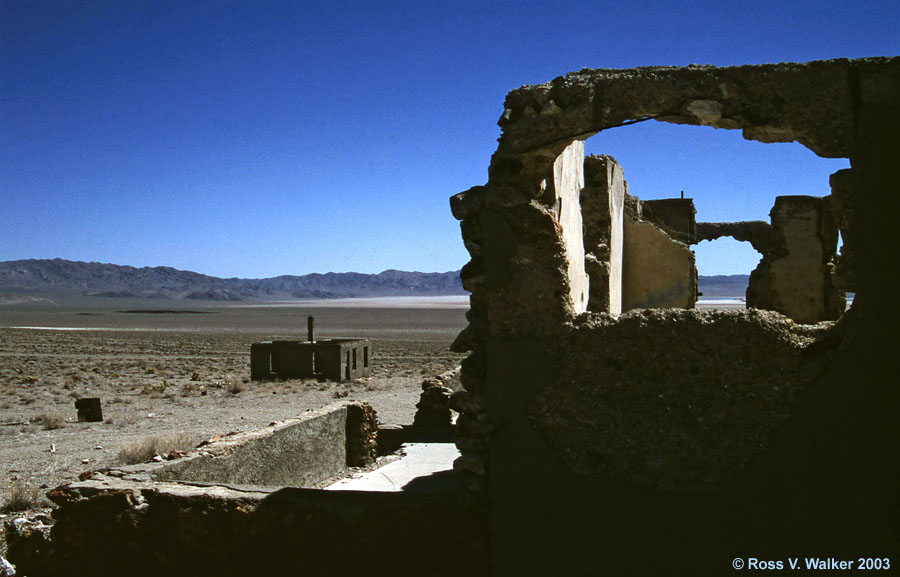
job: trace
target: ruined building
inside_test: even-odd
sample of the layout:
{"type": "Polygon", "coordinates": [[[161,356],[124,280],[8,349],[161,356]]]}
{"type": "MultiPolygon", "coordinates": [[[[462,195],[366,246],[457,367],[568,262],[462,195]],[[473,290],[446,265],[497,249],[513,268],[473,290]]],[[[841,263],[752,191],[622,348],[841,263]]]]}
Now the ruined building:
{"type": "Polygon", "coordinates": [[[679,198],[643,201],[628,193],[622,167],[610,156],[589,156],[584,159],[584,184],[579,195],[582,215],[585,269],[590,287],[587,311],[617,314],[637,308],[693,308],[698,298],[697,272],[691,245],[725,236],[750,243],[763,258],[750,277],[746,298],[749,307],[779,312],[799,322],[812,323],[839,318],[847,305],[837,267],[839,257],[836,253],[839,227],[832,197],[778,196],[771,212],[772,223],[753,221],[719,223],[695,222],[696,211],[691,198],[679,198]]]}
{"type": "Polygon", "coordinates": [[[788,555],[889,556],[900,544],[900,477],[898,473],[898,390],[894,365],[897,313],[893,302],[900,190],[900,57],[719,68],[707,66],[582,71],[509,93],[500,122],[502,134],[485,183],[450,198],[471,258],[460,275],[471,294],[468,325],[453,344],[456,351],[471,351],[461,370],[462,391],[452,396],[461,456],[455,464],[472,499],[485,504],[490,526],[491,570],[494,575],[731,575],[734,557],[785,559],[788,555]],[[851,168],[831,175],[829,197],[778,197],[768,223],[695,223],[691,205],[681,199],[639,204],[626,195],[624,170],[610,157],[583,158],[584,140],[605,129],[650,120],[742,130],[745,138],[766,143],[797,141],[822,157],[850,159],[851,168]],[[689,244],[725,235],[750,242],[764,256],[747,292],[749,311],[691,311],[696,289],[689,244]],[[836,322],[802,324],[837,318],[843,309],[842,290],[857,293],[851,308],[836,322]],[[834,255],[838,229],[844,241],[840,257],[834,255]]]}
{"type": "Polygon", "coordinates": [[[264,341],[252,344],[250,366],[252,380],[264,380],[296,378],[319,377],[338,382],[366,377],[370,376],[370,357],[371,345],[369,339],[316,339],[314,331],[314,317],[309,316],[308,321],[308,338],[306,342],[295,340],[264,341]]]}
{"type": "MultiPolygon", "coordinates": [[[[816,556],[849,561],[872,557],[900,564],[900,391],[895,364],[898,318],[894,295],[900,187],[900,57],[753,66],[585,70],[509,93],[500,123],[503,131],[485,183],[451,198],[471,259],[460,275],[471,294],[467,325],[452,346],[466,352],[455,393],[443,378],[423,386],[421,429],[446,424],[445,400],[457,413],[454,491],[382,493],[320,491],[307,476],[328,477],[382,442],[370,407],[338,407],[267,428],[239,442],[228,437],[165,465],[93,472],[48,494],[58,504],[52,528],[24,529],[9,543],[10,559],[31,576],[106,573],[140,575],[348,574],[445,575],[730,575],[753,559],[772,561],[816,556]],[[851,167],[831,175],[828,197],[778,197],[769,222],[697,223],[690,199],[643,202],[626,193],[625,172],[611,157],[583,158],[583,140],[608,128],[649,120],[740,129],[746,138],[763,142],[798,141],[820,156],[849,158],[851,167]],[[764,256],[751,281],[747,310],[697,311],[692,243],[725,235],[749,242],[764,256]],[[855,292],[854,304],[836,321],[842,310],[841,292],[855,292]],[[839,258],[834,255],[837,230],[844,242],[839,258]]],[[[430,485],[421,477],[408,485],[430,485]]]]}

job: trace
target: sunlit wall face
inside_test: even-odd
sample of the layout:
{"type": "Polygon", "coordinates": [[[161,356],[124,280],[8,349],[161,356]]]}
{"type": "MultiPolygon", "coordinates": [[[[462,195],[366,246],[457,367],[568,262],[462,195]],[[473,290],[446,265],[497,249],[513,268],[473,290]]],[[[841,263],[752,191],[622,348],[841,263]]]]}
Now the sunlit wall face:
{"type": "MultiPolygon", "coordinates": [[[[679,197],[683,190],[685,198],[694,198],[697,222],[731,222],[753,220],[769,221],[769,213],[778,195],[826,196],[830,194],[829,175],[850,165],[848,159],[823,159],[798,143],[766,144],[744,140],[739,131],[647,121],[602,132],[586,141],[586,154],[607,154],[616,158],[623,168],[629,194],[644,200],[679,197]]],[[[760,256],[749,244],[725,238],[693,246],[700,276],[747,274],[759,263],[760,256]]]]}

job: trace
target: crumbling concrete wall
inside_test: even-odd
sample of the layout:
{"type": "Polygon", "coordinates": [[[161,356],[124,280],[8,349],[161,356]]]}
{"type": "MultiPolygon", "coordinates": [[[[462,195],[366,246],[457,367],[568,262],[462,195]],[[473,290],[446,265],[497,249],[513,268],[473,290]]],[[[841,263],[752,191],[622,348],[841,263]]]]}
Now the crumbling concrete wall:
{"type": "Polygon", "coordinates": [[[589,156],[584,159],[585,187],[581,195],[581,202],[584,225],[585,268],[590,278],[588,310],[618,314],[622,312],[622,271],[625,200],[627,186],[621,166],[611,156],[589,156]]]}
{"type": "Polygon", "coordinates": [[[672,238],[688,245],[696,243],[696,211],[692,198],[672,198],[668,199],[642,200],[642,217],[660,227],[672,238]]]}
{"type": "Polygon", "coordinates": [[[900,138],[900,58],[719,68],[703,67],[582,71],[509,93],[500,123],[503,131],[486,183],[450,200],[473,261],[462,272],[472,294],[468,325],[453,346],[473,353],[463,362],[461,381],[465,390],[452,395],[451,405],[462,412],[458,421],[459,469],[471,498],[485,506],[490,515],[492,572],[496,575],[594,574],[644,575],[728,573],[736,555],[784,559],[803,551],[833,551],[849,559],[862,551],[896,551],[900,476],[898,413],[900,405],[889,342],[897,316],[882,268],[889,249],[898,245],[898,228],[891,225],[900,195],[900,175],[893,155],[900,138]],[[855,256],[845,278],[854,278],[858,292],[852,309],[837,323],[813,331],[774,313],[747,311],[726,315],[688,311],[639,311],[619,316],[576,312],[550,178],[555,160],[573,143],[604,129],[647,119],[744,130],[744,137],[765,142],[799,141],[821,156],[850,158],[856,179],[852,201],[855,256]]]}
{"type": "Polygon", "coordinates": [[[832,215],[829,197],[823,198],[807,196],[778,196],[771,212],[771,225],[770,246],[757,268],[751,272],[747,295],[747,307],[778,311],[800,322],[812,323],[836,319],[843,313],[845,307],[843,295],[833,282],[834,260],[837,244],[838,227],[832,215]]]}
{"type": "Polygon", "coordinates": [[[694,255],[689,246],[672,238],[660,228],[648,221],[626,218],[624,229],[622,288],[622,309],[627,311],[637,308],[693,308],[697,299],[697,277],[694,255]]]}
{"type": "Polygon", "coordinates": [[[52,490],[48,496],[60,507],[54,513],[53,540],[40,555],[34,555],[34,543],[10,542],[10,555],[18,559],[18,572],[33,577],[108,575],[195,577],[265,575],[345,575],[357,572],[378,575],[487,575],[487,529],[481,513],[461,504],[453,493],[376,493],[301,489],[241,490],[225,486],[192,486],[183,484],[133,482],[96,474],[93,478],[52,490]]]}
{"type": "Polygon", "coordinates": [[[697,276],[694,258],[688,245],[695,236],[694,208],[691,199],[670,199],[654,201],[644,201],[629,195],[622,167],[609,155],[585,157],[585,187],[581,194],[584,227],[585,267],[590,277],[590,297],[587,307],[589,311],[616,314],[636,308],[661,307],[693,308],[697,296],[697,276]]]}
{"type": "Polygon", "coordinates": [[[553,168],[556,221],[561,230],[560,236],[564,250],[563,255],[567,263],[567,274],[569,293],[569,298],[576,313],[584,312],[587,308],[589,292],[589,278],[584,269],[585,255],[583,240],[583,227],[580,200],[581,191],[584,187],[584,142],[576,139],[554,160],[553,168]]]}
{"type": "Polygon", "coordinates": [[[548,444],[574,472],[599,479],[624,481],[656,491],[697,493],[723,489],[769,441],[773,432],[789,417],[784,408],[791,406],[806,379],[803,373],[803,351],[825,332],[796,325],[776,313],[753,310],[705,311],[664,309],[629,311],[617,320],[604,315],[579,316],[564,342],[558,342],[553,353],[563,369],[529,401],[528,414],[548,444]]]}
{"type": "Polygon", "coordinates": [[[760,221],[740,221],[738,222],[701,222],[696,224],[696,244],[705,240],[710,241],[727,236],[743,242],[749,242],[754,249],[762,255],[769,253],[772,247],[771,232],[771,226],[768,222],[760,221]]]}
{"type": "Polygon", "coordinates": [[[174,460],[120,467],[124,478],[211,483],[224,483],[234,485],[311,487],[342,472],[349,466],[364,466],[374,462],[377,450],[377,420],[374,410],[368,404],[341,402],[308,412],[300,417],[274,423],[262,429],[229,435],[204,444],[174,460]]]}
{"type": "Polygon", "coordinates": [[[855,205],[860,195],[858,189],[858,178],[851,169],[844,169],[832,174],[830,178],[830,185],[832,190],[830,208],[840,232],[842,243],[840,249],[840,254],[836,259],[836,266],[832,276],[833,283],[838,290],[846,292],[852,292],[856,291],[857,282],[854,275],[857,243],[855,225],[855,205]]]}
{"type": "Polygon", "coordinates": [[[304,418],[282,423],[257,431],[231,436],[205,447],[188,457],[165,464],[151,473],[155,479],[280,486],[308,486],[338,473],[347,467],[346,437],[347,407],[341,407],[304,418]]]}
{"type": "Polygon", "coordinates": [[[374,574],[427,575],[487,574],[486,522],[482,511],[473,510],[452,492],[410,492],[380,493],[307,489],[345,471],[347,466],[370,466],[375,458],[377,429],[374,410],[367,404],[341,403],[253,432],[231,435],[202,445],[197,451],[168,463],[154,463],[82,473],[79,481],[55,488],[47,494],[56,505],[52,525],[23,523],[13,520],[5,524],[9,554],[21,574],[36,577],[96,575],[99,566],[110,575],[234,576],[292,574],[346,574],[348,556],[374,574]],[[447,546],[458,556],[453,564],[446,563],[447,546]],[[389,553],[402,546],[403,556],[389,553]]]}

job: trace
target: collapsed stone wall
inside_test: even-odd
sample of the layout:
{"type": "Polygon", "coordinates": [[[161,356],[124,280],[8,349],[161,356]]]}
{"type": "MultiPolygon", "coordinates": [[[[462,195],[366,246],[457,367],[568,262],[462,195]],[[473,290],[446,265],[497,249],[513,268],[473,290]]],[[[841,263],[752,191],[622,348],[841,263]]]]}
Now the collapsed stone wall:
{"type": "MultiPolygon", "coordinates": [[[[508,94],[499,124],[504,131],[491,161],[488,183],[452,197],[451,206],[472,259],[461,275],[471,294],[468,326],[454,342],[454,350],[472,352],[462,365],[462,390],[450,399],[459,416],[457,469],[466,475],[463,485],[490,510],[493,571],[497,575],[590,573],[601,567],[613,574],[670,574],[674,567],[707,574],[720,574],[738,551],[764,551],[783,556],[799,547],[893,547],[897,513],[886,513],[899,485],[896,422],[898,395],[882,376],[890,370],[883,336],[887,326],[875,308],[891,304],[876,259],[861,254],[882,254],[898,240],[887,224],[900,194],[896,167],[884,146],[900,139],[900,58],[734,67],[641,68],[632,70],[583,70],[538,86],[526,86],[508,94]],[[745,138],[766,142],[800,142],[821,156],[851,158],[852,172],[832,178],[832,188],[843,192],[840,229],[853,231],[852,252],[838,262],[839,277],[858,290],[853,307],[835,326],[823,325],[814,333],[775,313],[744,312],[722,317],[691,312],[671,313],[637,312],[619,316],[583,315],[571,261],[582,257],[572,246],[571,222],[560,222],[558,183],[577,181],[577,172],[564,179],[555,171],[561,164],[578,171],[571,153],[585,139],[603,129],[651,119],[742,130],[745,138]],[[843,500],[848,486],[863,487],[852,505],[843,500]],[[864,440],[879,438],[878,450],[864,440]]],[[[588,274],[610,275],[590,259],[603,263],[605,237],[584,231],[588,274]]],[[[586,230],[593,218],[591,179],[604,171],[586,170],[581,200],[586,230]]],[[[748,224],[739,230],[761,244],[778,242],[768,228],[748,224]]],[[[591,277],[589,299],[611,293],[591,277]]]]}
{"type": "Polygon", "coordinates": [[[450,398],[454,391],[459,390],[459,377],[460,367],[452,369],[431,377],[424,379],[422,383],[422,391],[414,418],[413,427],[422,430],[426,430],[446,428],[452,426],[452,417],[450,405],[450,398]]]}

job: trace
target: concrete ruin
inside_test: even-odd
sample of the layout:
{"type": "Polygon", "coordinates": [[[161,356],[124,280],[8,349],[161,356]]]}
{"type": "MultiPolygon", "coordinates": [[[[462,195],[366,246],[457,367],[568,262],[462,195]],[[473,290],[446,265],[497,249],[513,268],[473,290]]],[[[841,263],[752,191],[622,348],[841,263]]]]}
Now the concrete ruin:
{"type": "Polygon", "coordinates": [[[454,350],[471,352],[462,365],[462,390],[450,398],[457,412],[458,471],[471,498],[485,507],[490,521],[492,575],[650,575],[731,573],[735,556],[783,559],[800,551],[830,551],[846,557],[897,555],[900,488],[897,415],[900,408],[890,337],[897,316],[887,269],[896,245],[900,171],[895,161],[900,133],[900,57],[720,68],[708,66],[581,71],[509,93],[499,123],[503,131],[485,183],[450,198],[471,258],[461,275],[470,297],[469,324],[454,341],[454,350]],[[603,130],[649,120],[742,130],[745,138],[762,142],[799,142],[820,156],[849,158],[852,168],[831,176],[832,194],[822,199],[780,197],[774,205],[771,223],[696,223],[689,199],[642,203],[629,196],[623,170],[610,157],[582,158],[583,140],[603,130]],[[726,234],[751,242],[764,255],[747,299],[755,309],[733,311],[690,311],[697,293],[689,245],[726,234]],[[836,322],[814,323],[840,315],[840,291],[856,291],[853,307],[836,322]],[[838,229],[844,241],[840,257],[834,258],[838,229]]]}
{"type": "Polygon", "coordinates": [[[833,197],[789,196],[778,196],[770,213],[771,223],[756,221],[729,223],[697,223],[696,242],[728,236],[748,242],[762,255],[761,263],[751,272],[746,297],[747,307],[777,311],[799,322],[812,323],[839,318],[847,306],[842,283],[837,275],[837,256],[838,233],[841,226],[848,227],[850,223],[846,216],[842,225],[837,222],[833,197]]]}
{"type": "Polygon", "coordinates": [[[251,345],[251,380],[264,380],[320,377],[337,382],[362,378],[370,376],[371,343],[366,339],[328,339],[314,342],[292,341],[283,340],[258,342],[251,345]]]}
{"type": "Polygon", "coordinates": [[[252,380],[267,380],[297,378],[322,378],[337,382],[362,378],[370,376],[371,342],[367,339],[346,338],[338,339],[316,339],[314,329],[314,317],[308,317],[308,341],[284,340],[259,342],[251,345],[250,371],[252,380]]]}
{"type": "MultiPolygon", "coordinates": [[[[509,93],[500,122],[503,131],[485,183],[450,198],[470,259],[460,275],[471,295],[467,326],[452,343],[455,351],[468,352],[448,407],[460,413],[456,422],[458,493],[327,493],[300,487],[254,489],[220,482],[135,480],[104,473],[50,492],[58,505],[50,542],[24,534],[10,544],[10,560],[26,564],[29,575],[94,574],[98,568],[137,575],[237,575],[308,571],[451,575],[731,575],[737,559],[783,560],[803,556],[900,558],[900,396],[893,359],[898,318],[891,265],[900,233],[894,222],[900,211],[900,57],[720,68],[705,66],[582,71],[509,93]],[[690,201],[642,202],[628,194],[623,171],[610,157],[583,158],[583,141],[601,130],[648,120],[741,129],[746,138],[763,142],[799,142],[821,156],[850,158],[851,168],[832,175],[828,200],[790,199],[777,201],[770,223],[696,223],[690,201]],[[750,242],[764,254],[758,302],[775,309],[788,289],[813,302],[792,316],[830,312],[825,277],[840,291],[855,291],[853,306],[838,320],[805,325],[773,310],[692,311],[696,275],[689,245],[724,233],[750,242]],[[830,217],[845,241],[838,259],[830,254],[830,217]]],[[[423,422],[445,424],[443,383],[423,384],[423,422]]]]}
{"type": "Polygon", "coordinates": [[[79,481],[51,490],[47,496],[56,504],[51,525],[13,520],[7,523],[8,556],[21,574],[36,577],[95,574],[99,567],[114,575],[201,575],[348,574],[350,565],[362,564],[373,574],[427,575],[484,574],[486,563],[486,537],[482,512],[463,505],[454,491],[435,489],[426,477],[404,491],[322,490],[348,474],[348,467],[374,467],[382,435],[373,409],[367,404],[341,402],[259,430],[213,438],[188,453],[175,452],[157,462],[103,469],[82,474],[79,481]],[[445,562],[448,547],[460,556],[452,565],[445,562]],[[402,546],[402,555],[391,552],[402,546]]]}
{"type": "Polygon", "coordinates": [[[629,194],[622,167],[611,156],[584,157],[585,185],[580,194],[583,221],[584,261],[590,284],[587,311],[617,314],[638,308],[694,308],[698,299],[698,275],[692,245],[726,236],[750,243],[763,259],[750,276],[746,299],[748,307],[779,312],[799,322],[812,323],[839,318],[846,306],[844,293],[836,276],[838,225],[831,197],[777,196],[771,213],[772,223],[757,221],[716,223],[695,221],[696,210],[691,198],[643,200],[629,194]]]}

